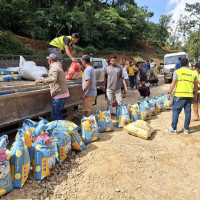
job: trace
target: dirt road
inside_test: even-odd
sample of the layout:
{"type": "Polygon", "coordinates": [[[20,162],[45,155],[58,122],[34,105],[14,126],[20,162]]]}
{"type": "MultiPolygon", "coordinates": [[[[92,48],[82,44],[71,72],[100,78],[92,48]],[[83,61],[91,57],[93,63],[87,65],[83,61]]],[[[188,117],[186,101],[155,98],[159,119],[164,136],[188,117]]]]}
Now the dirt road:
{"type": "MultiPolygon", "coordinates": [[[[100,140],[89,145],[87,150],[78,154],[73,153],[70,159],[66,160],[61,166],[57,165],[52,175],[40,182],[34,182],[32,176],[21,190],[15,190],[2,198],[7,200],[16,199],[34,199],[51,200],[58,199],[62,200],[66,199],[95,200],[99,199],[110,200],[171,200],[196,200],[200,199],[200,144],[200,122],[191,122],[191,135],[185,135],[181,133],[178,135],[166,135],[164,130],[170,127],[171,119],[171,111],[166,111],[159,114],[148,121],[157,130],[148,141],[124,133],[122,129],[115,128],[114,132],[108,133],[101,133],[100,140]]],[[[169,85],[164,85],[162,80],[158,86],[151,87],[152,96],[156,94],[158,95],[168,91],[169,85]]],[[[135,103],[138,99],[138,92],[136,91],[129,91],[128,96],[124,101],[128,103],[135,103]]],[[[98,105],[94,107],[94,111],[99,108],[105,111],[106,105],[103,94],[98,99],[98,105]]],[[[179,120],[178,131],[183,127],[184,116],[182,112],[179,120]]]]}

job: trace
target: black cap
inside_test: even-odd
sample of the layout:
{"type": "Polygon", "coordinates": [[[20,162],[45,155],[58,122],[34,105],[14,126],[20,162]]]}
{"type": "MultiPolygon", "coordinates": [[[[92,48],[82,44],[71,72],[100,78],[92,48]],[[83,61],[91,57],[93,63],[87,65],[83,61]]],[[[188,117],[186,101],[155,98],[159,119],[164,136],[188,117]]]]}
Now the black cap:
{"type": "Polygon", "coordinates": [[[74,38],[78,38],[79,40],[80,36],[78,33],[73,33],[72,36],[74,38]]]}
{"type": "Polygon", "coordinates": [[[200,62],[198,62],[195,64],[195,68],[200,68],[200,62]]]}

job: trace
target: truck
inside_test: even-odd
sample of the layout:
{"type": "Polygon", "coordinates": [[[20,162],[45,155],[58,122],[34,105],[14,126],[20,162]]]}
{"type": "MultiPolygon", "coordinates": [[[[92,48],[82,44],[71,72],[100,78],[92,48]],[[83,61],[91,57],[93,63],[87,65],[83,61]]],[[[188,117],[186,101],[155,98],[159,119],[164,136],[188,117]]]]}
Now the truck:
{"type": "Polygon", "coordinates": [[[167,83],[171,82],[173,77],[173,73],[175,68],[176,62],[177,62],[179,57],[181,57],[181,59],[187,58],[188,59],[189,59],[187,53],[183,52],[177,52],[179,53],[174,53],[166,54],[164,57],[164,64],[162,63],[159,64],[164,65],[164,82],[167,83]]]}
{"type": "MultiPolygon", "coordinates": [[[[8,134],[20,126],[24,119],[38,119],[39,116],[44,117],[47,119],[51,119],[51,111],[52,97],[50,96],[49,85],[42,84],[35,85],[34,81],[22,80],[23,81],[0,82],[0,134],[4,132],[8,134]]],[[[82,92],[82,88],[81,79],[76,80],[71,80],[66,82],[68,86],[70,95],[64,108],[63,113],[68,119],[71,119],[74,112],[82,102],[81,98],[82,92]]],[[[93,64],[96,75],[98,88],[103,85],[104,73],[104,69],[107,65],[106,61],[101,58],[93,58],[93,64]]],[[[14,67],[19,66],[19,60],[14,59],[20,56],[7,55],[0,55],[0,68],[14,67]],[[6,60],[10,56],[12,59],[6,60]]],[[[34,61],[39,66],[44,66],[47,68],[49,67],[45,58],[36,56],[37,57],[31,56],[30,59],[34,61]]],[[[63,61],[63,68],[65,72],[66,72],[72,62],[68,59],[63,61]]],[[[30,56],[25,56],[23,57],[27,58],[30,56]]],[[[78,58],[79,63],[81,58],[78,58]]]]}

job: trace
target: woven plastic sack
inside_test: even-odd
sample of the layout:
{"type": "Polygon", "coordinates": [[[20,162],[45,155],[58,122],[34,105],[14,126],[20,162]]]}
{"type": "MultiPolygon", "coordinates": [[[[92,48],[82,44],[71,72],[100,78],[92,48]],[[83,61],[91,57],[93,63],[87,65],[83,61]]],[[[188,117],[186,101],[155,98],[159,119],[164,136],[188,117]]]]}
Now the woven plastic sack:
{"type": "Polygon", "coordinates": [[[130,123],[130,119],[129,112],[127,106],[127,104],[123,104],[125,105],[118,105],[117,108],[117,126],[118,128],[126,126],[130,123]]]}
{"type": "Polygon", "coordinates": [[[54,165],[55,165],[56,161],[55,156],[55,148],[53,143],[49,145],[44,144],[47,142],[44,140],[40,140],[34,143],[33,142],[34,152],[34,158],[32,163],[33,167],[33,171],[35,180],[41,180],[50,175],[54,165]]]}
{"type": "Polygon", "coordinates": [[[41,135],[45,134],[46,126],[46,124],[49,122],[44,119],[41,119],[37,125],[34,131],[34,135],[36,138],[41,135]]]}
{"type": "Polygon", "coordinates": [[[144,101],[142,102],[138,102],[139,106],[140,104],[140,109],[141,119],[143,120],[147,120],[151,118],[150,113],[149,106],[147,102],[148,101],[144,101]]]}
{"type": "Polygon", "coordinates": [[[0,78],[0,82],[8,82],[9,80],[9,75],[4,75],[2,76],[1,74],[0,78]]]}
{"type": "Polygon", "coordinates": [[[130,134],[147,140],[151,135],[154,131],[154,129],[146,122],[142,120],[138,120],[134,122],[125,127],[124,128],[125,131],[130,134]]]}
{"type": "Polygon", "coordinates": [[[9,75],[9,77],[8,75],[9,81],[22,80],[22,77],[21,76],[16,74],[17,75],[9,75]]]}
{"type": "Polygon", "coordinates": [[[102,112],[99,110],[98,109],[96,113],[97,115],[97,122],[99,129],[97,130],[101,133],[102,132],[106,132],[113,131],[113,125],[111,117],[111,115],[110,111],[106,111],[102,112]]]}
{"type": "Polygon", "coordinates": [[[149,106],[150,116],[152,116],[156,115],[156,104],[153,98],[149,99],[148,98],[147,102],[149,106]]]}
{"type": "MultiPolygon", "coordinates": [[[[29,119],[25,119],[22,124],[22,127],[23,131],[27,132],[28,133],[33,134],[34,131],[38,124],[39,123],[29,119]]],[[[35,139],[34,137],[33,140],[35,139]]]]}
{"type": "Polygon", "coordinates": [[[61,120],[56,120],[58,121],[53,121],[47,124],[46,125],[46,130],[50,135],[54,130],[55,129],[56,129],[60,131],[64,131],[70,133],[68,134],[73,134],[77,132],[79,128],[75,123],[69,121],[61,120]]]}
{"type": "Polygon", "coordinates": [[[89,117],[84,117],[81,122],[82,130],[82,139],[85,144],[86,144],[90,143],[99,139],[99,135],[97,122],[95,116],[96,115],[92,115],[89,117]]]}
{"type": "Polygon", "coordinates": [[[53,142],[54,140],[55,150],[56,162],[58,163],[62,163],[68,156],[71,151],[71,136],[66,132],[62,131],[54,130],[51,137],[52,139],[53,142]]]}
{"type": "Polygon", "coordinates": [[[0,75],[7,75],[12,74],[6,69],[4,69],[0,68],[0,75]]]}
{"type": "Polygon", "coordinates": [[[128,109],[130,114],[130,122],[133,122],[137,120],[141,119],[140,108],[139,104],[136,104],[132,105],[128,105],[128,109]]]}
{"type": "Polygon", "coordinates": [[[6,148],[8,141],[8,136],[6,135],[4,135],[0,137],[0,148],[5,149],[6,149],[6,148]]]}
{"type": "Polygon", "coordinates": [[[167,109],[172,109],[173,104],[173,100],[172,97],[169,101],[167,97],[169,96],[166,94],[162,94],[162,97],[164,101],[164,108],[167,109]]]}
{"type": "Polygon", "coordinates": [[[71,134],[71,143],[73,148],[78,151],[83,151],[87,149],[86,145],[84,143],[80,137],[77,131],[75,134],[71,134]]]}
{"type": "Polygon", "coordinates": [[[81,69],[80,64],[77,62],[72,62],[72,63],[69,68],[67,72],[66,79],[67,80],[74,80],[79,78],[79,73],[80,75],[81,69]]]}
{"type": "Polygon", "coordinates": [[[15,188],[22,188],[26,181],[28,177],[30,169],[30,159],[28,149],[25,143],[25,137],[23,132],[20,128],[18,131],[18,133],[16,139],[16,141],[12,144],[11,151],[11,155],[10,159],[11,169],[12,179],[15,188]]]}
{"type": "Polygon", "coordinates": [[[164,102],[161,96],[158,96],[154,97],[154,98],[156,105],[156,111],[157,113],[160,112],[164,111],[164,102]]]}

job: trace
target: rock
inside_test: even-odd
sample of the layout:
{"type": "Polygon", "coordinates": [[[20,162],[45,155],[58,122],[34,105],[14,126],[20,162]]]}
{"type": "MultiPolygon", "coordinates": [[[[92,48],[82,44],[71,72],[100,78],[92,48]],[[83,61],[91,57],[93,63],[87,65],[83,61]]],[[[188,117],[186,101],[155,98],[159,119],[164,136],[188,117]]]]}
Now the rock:
{"type": "Polygon", "coordinates": [[[116,187],[115,192],[121,192],[119,188],[117,188],[116,187]]]}

